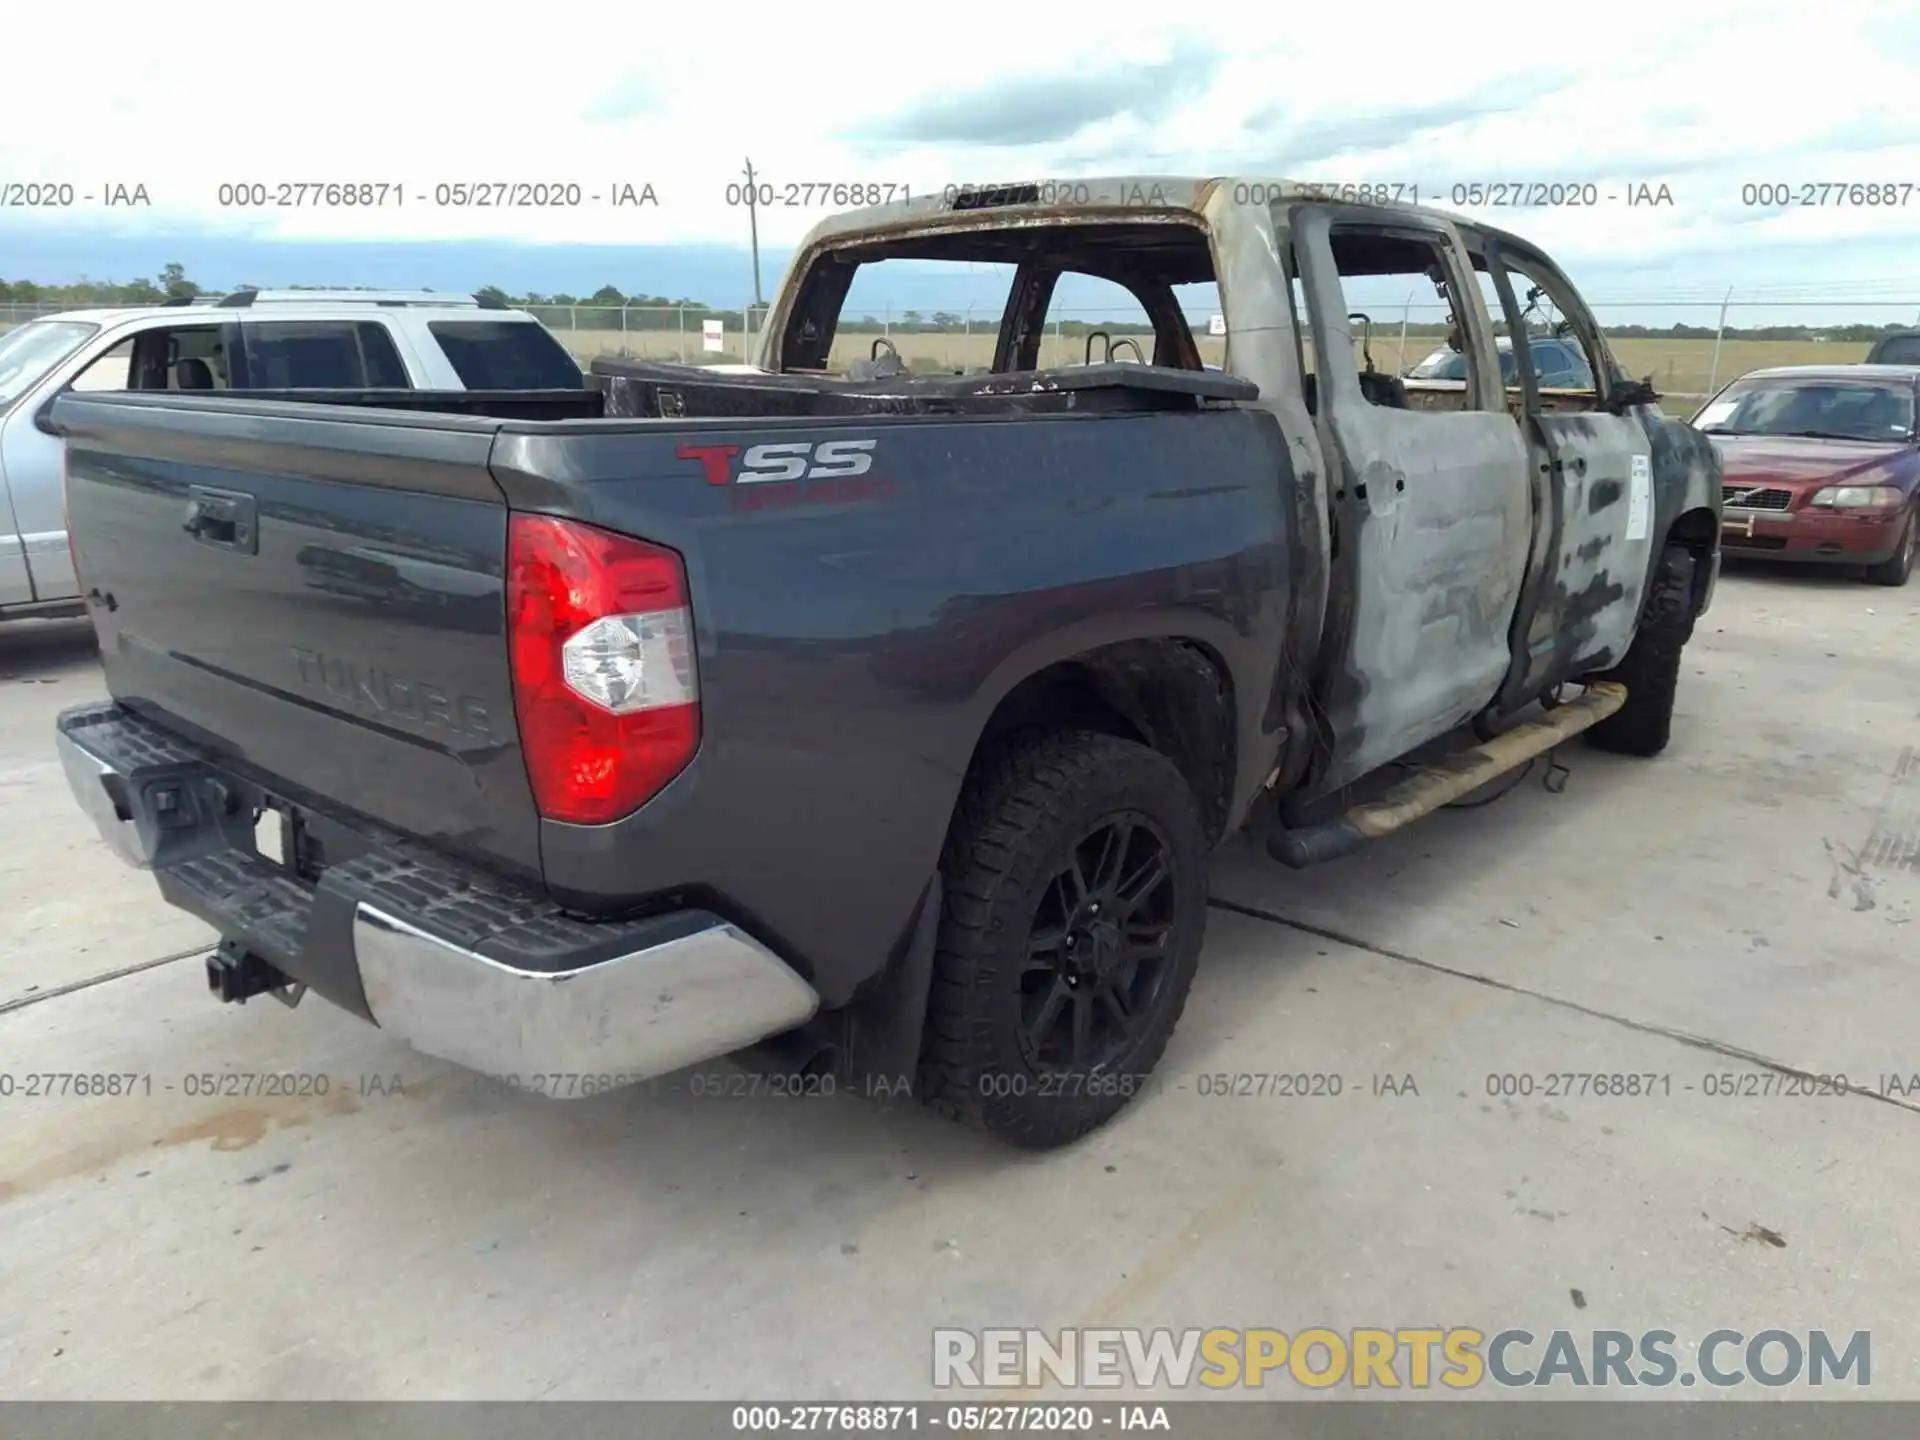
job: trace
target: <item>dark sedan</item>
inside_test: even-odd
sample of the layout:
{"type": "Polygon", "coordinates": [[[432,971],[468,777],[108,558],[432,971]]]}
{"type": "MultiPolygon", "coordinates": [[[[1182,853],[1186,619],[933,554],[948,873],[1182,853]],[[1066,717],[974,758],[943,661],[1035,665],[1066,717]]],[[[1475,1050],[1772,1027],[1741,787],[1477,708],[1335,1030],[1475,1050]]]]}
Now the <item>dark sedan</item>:
{"type": "Polygon", "coordinates": [[[1916,441],[1916,412],[1920,410],[1920,366],[1911,365],[1784,367],[1749,372],[1720,391],[1691,420],[1692,425],[1713,438],[1724,468],[1723,551],[1728,555],[1860,567],[1869,581],[1892,586],[1907,584],[1920,543],[1920,441],[1916,441]]]}

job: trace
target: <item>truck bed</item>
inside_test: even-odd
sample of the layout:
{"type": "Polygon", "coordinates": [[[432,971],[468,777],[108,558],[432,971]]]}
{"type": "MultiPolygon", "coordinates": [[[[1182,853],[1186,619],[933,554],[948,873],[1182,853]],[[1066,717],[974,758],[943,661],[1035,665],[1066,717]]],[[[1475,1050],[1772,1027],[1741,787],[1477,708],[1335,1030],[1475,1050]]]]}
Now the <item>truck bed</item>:
{"type": "Polygon", "coordinates": [[[1191,371],[1118,363],[991,375],[942,375],[859,381],[797,375],[740,375],[675,363],[605,359],[594,360],[584,390],[487,391],[268,389],[246,391],[249,402],[347,405],[375,409],[537,420],[620,418],[736,418],[875,415],[1110,414],[1190,411],[1255,399],[1259,390],[1249,382],[1214,371],[1191,371]]]}
{"type": "Polygon", "coordinates": [[[679,417],[896,414],[913,415],[1020,413],[1132,413],[1186,411],[1258,398],[1258,388],[1250,382],[1216,372],[1116,363],[997,374],[908,376],[862,381],[809,376],[716,374],[693,366],[603,358],[593,361],[588,378],[606,394],[609,415],[679,417]]]}
{"type": "MultiPolygon", "coordinates": [[[[612,918],[693,905],[726,917],[786,956],[831,1007],[882,964],[928,885],[957,792],[986,718],[1020,676],[1096,645],[1173,631],[1209,648],[1249,683],[1233,698],[1246,734],[1260,733],[1289,615],[1295,504],[1287,452],[1271,415],[1221,403],[1246,389],[1220,377],[1115,365],[1120,381],[1082,373],[1022,396],[1002,393],[1012,377],[946,377],[866,390],[669,370],[597,377],[593,392],[293,392],[277,395],[65,395],[53,415],[67,437],[72,534],[111,693],[118,706],[268,795],[325,810],[329,826],[392,832],[585,916],[612,918]],[[687,768],[632,814],[605,824],[564,823],[538,813],[521,744],[507,636],[505,558],[510,519],[528,513],[561,517],[672,549],[684,562],[701,698],[699,746],[687,768]],[[695,412],[667,420],[604,413],[623,382],[695,412]],[[802,413],[711,415],[704,410],[770,404],[775,391],[802,413]],[[762,450],[782,457],[756,474],[740,468],[762,450]],[[809,413],[847,398],[871,413],[809,413]],[[197,505],[212,534],[186,531],[197,505]]],[[[1249,752],[1232,790],[1252,794],[1260,760],[1249,752]]]]}

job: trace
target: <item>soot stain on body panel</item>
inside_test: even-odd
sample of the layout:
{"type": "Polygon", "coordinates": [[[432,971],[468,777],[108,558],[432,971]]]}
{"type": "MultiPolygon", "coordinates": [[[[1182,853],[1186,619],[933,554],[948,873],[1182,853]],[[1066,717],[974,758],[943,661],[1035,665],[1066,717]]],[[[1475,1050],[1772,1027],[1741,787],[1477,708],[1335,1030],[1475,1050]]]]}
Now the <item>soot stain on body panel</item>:
{"type": "Polygon", "coordinates": [[[1345,662],[1329,676],[1329,709],[1346,717],[1341,756],[1309,785],[1313,795],[1323,794],[1465,720],[1496,691],[1507,666],[1507,631],[1532,535],[1530,491],[1488,482],[1505,469],[1517,480],[1526,462],[1517,430],[1451,428],[1444,460],[1435,456],[1428,431],[1406,429],[1387,411],[1354,411],[1355,418],[1378,427],[1387,451],[1368,460],[1345,504],[1354,547],[1351,630],[1332,655],[1345,651],[1345,662]],[[1502,559],[1492,575],[1484,561],[1493,555],[1502,559]]]}

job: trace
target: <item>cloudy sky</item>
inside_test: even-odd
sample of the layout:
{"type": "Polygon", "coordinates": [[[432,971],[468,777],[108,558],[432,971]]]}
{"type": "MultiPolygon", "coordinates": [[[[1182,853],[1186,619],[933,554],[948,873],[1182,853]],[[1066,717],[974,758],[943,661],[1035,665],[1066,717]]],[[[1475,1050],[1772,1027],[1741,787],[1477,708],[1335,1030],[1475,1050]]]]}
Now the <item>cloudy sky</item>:
{"type": "MultiPolygon", "coordinates": [[[[142,242],[160,234],[231,243],[463,239],[553,245],[729,247],[745,243],[747,214],[727,198],[747,155],[783,200],[788,184],[850,181],[935,190],[948,183],[1123,173],[1244,174],[1416,186],[1448,209],[1456,181],[1594,182],[1603,194],[1667,185],[1671,206],[1482,211],[1552,250],[1593,298],[1707,302],[1729,287],[1758,300],[1888,301],[1896,318],[1920,310],[1920,11],[1907,0],[1825,0],[1817,6],[1700,1],[1672,10],[1613,4],[1555,10],[1571,24],[1497,11],[1484,24],[1425,5],[1263,5],[1173,24],[1162,7],[1102,6],[1097,24],[1075,7],[831,10],[812,5],[422,10],[341,0],[270,20],[261,8],[197,2],[175,40],[141,39],[157,12],[130,9],[112,24],[96,6],[84,39],[61,7],[34,4],[10,19],[0,107],[0,184],[71,183],[77,196],[142,184],[151,208],[0,209],[0,277],[21,273],[8,246],[44,270],[64,239],[92,259],[125,242],[128,275],[155,269],[142,242]],[[348,180],[393,184],[405,200],[379,208],[244,209],[221,205],[221,184],[348,180]],[[432,203],[440,183],[573,182],[602,202],[554,209],[465,209],[432,203]],[[1743,204],[1743,186],[1835,181],[1905,184],[1904,206],[1743,204]],[[658,205],[616,208],[605,197],[651,184],[658,205]]],[[[761,211],[762,245],[784,252],[827,207],[816,202],[761,211]]]]}

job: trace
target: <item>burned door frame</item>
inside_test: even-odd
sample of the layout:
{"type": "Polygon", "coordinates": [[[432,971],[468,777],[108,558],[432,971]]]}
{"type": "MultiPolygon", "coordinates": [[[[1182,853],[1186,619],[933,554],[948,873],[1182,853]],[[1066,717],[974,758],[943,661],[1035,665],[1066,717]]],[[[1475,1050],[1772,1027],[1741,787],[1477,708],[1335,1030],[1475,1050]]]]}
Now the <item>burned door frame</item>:
{"type": "Polygon", "coordinates": [[[1625,653],[1636,624],[1655,536],[1651,438],[1637,414],[1608,408],[1619,379],[1594,317],[1569,279],[1542,253],[1506,235],[1462,226],[1469,253],[1483,259],[1500,300],[1515,356],[1515,378],[1538,522],[1525,585],[1511,635],[1513,662],[1495,709],[1509,713],[1558,683],[1613,665],[1625,653]],[[1569,325],[1595,377],[1592,404],[1572,406],[1564,396],[1547,399],[1538,384],[1515,281],[1538,285],[1569,325]]]}
{"type": "Polygon", "coordinates": [[[994,374],[1022,372],[1036,368],[1044,333],[1045,314],[1060,273],[1057,268],[1042,260],[1028,259],[1017,264],[1003,311],[991,366],[994,374]]]}
{"type": "Polygon", "coordinates": [[[1322,796],[1466,722],[1495,700],[1511,667],[1511,626],[1522,594],[1534,532],[1528,453],[1519,423],[1508,413],[1491,323],[1458,228],[1442,217],[1356,206],[1306,203],[1289,207],[1286,224],[1304,285],[1315,354],[1317,428],[1332,481],[1328,515],[1334,535],[1326,621],[1313,685],[1326,722],[1325,748],[1298,799],[1303,802],[1322,796]],[[1469,378],[1461,411],[1374,406],[1362,391],[1333,236],[1354,231],[1424,243],[1439,257],[1470,354],[1469,378]]]}

